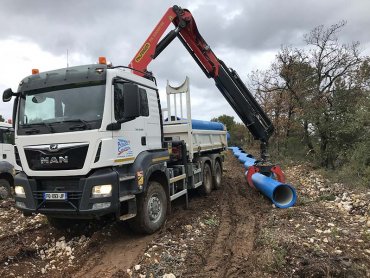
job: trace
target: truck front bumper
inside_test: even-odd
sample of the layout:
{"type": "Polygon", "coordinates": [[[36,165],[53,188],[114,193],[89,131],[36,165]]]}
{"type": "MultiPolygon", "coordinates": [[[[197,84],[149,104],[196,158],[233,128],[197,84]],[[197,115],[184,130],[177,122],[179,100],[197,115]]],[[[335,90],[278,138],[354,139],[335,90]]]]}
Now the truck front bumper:
{"type": "Polygon", "coordinates": [[[119,181],[117,172],[109,168],[97,170],[85,177],[48,177],[30,178],[23,172],[18,173],[15,178],[15,186],[23,186],[25,193],[25,197],[15,195],[16,208],[27,214],[34,213],[41,213],[49,216],[71,218],[97,218],[104,215],[114,213],[119,213],[120,206],[118,188],[119,181]],[[92,197],[92,190],[93,186],[111,184],[113,189],[110,197],[92,197]],[[45,193],[66,193],[66,200],[45,200],[45,193]]]}

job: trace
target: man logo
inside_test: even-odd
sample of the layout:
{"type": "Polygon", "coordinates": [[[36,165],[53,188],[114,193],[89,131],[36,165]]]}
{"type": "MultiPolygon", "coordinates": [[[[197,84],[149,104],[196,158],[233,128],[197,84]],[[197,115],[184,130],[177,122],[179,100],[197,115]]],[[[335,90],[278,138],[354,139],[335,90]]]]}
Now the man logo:
{"type": "Polygon", "coordinates": [[[61,157],[41,157],[40,162],[42,165],[49,164],[59,164],[68,163],[68,156],[63,156],[65,157],[59,156],[61,157]]]}
{"type": "Polygon", "coordinates": [[[49,149],[51,152],[55,152],[58,151],[58,144],[50,144],[49,149]]]}

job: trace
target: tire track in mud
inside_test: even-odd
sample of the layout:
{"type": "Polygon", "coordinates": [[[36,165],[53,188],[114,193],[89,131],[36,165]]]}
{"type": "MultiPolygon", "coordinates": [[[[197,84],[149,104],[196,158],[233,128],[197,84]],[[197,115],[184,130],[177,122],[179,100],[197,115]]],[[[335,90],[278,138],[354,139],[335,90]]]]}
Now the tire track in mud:
{"type": "MultiPolygon", "coordinates": [[[[244,277],[248,272],[252,263],[249,260],[254,251],[254,242],[261,209],[260,198],[256,198],[259,194],[248,188],[244,175],[244,169],[230,154],[225,164],[226,171],[223,182],[223,188],[214,192],[207,198],[201,197],[192,200],[193,209],[176,211],[170,217],[169,224],[177,220],[184,224],[197,215],[202,215],[204,209],[212,203],[219,203],[215,207],[215,211],[219,217],[220,222],[214,235],[210,235],[212,243],[206,251],[197,255],[199,264],[188,266],[186,277],[244,277]]],[[[149,236],[136,235],[121,227],[107,244],[102,248],[103,255],[90,258],[76,275],[76,277],[111,277],[120,270],[125,273],[127,268],[132,267],[143,254],[151,241],[160,235],[156,233],[149,236]]]]}
{"type": "Polygon", "coordinates": [[[118,223],[116,229],[108,242],[96,250],[93,255],[89,257],[88,261],[86,261],[81,269],[77,272],[73,274],[73,277],[112,277],[112,275],[118,272],[125,273],[127,269],[131,267],[136,262],[138,257],[143,254],[147,246],[153,239],[155,235],[149,235],[145,236],[141,235],[137,235],[130,231],[125,223],[118,223]]]}
{"type": "Polygon", "coordinates": [[[256,201],[255,199],[256,195],[251,191],[244,195],[242,190],[247,185],[243,174],[243,170],[232,157],[229,156],[226,170],[230,173],[224,177],[223,184],[223,189],[218,194],[220,222],[214,239],[210,249],[208,255],[204,255],[206,259],[206,263],[200,277],[239,277],[247,273],[248,261],[253,252],[257,221],[259,212],[255,205],[256,201]]]}

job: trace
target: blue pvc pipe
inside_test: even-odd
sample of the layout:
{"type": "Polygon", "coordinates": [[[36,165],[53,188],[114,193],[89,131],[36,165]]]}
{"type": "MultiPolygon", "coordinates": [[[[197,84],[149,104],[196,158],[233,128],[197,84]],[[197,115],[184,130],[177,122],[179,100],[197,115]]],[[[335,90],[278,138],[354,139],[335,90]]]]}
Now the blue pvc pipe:
{"type": "MultiPolygon", "coordinates": [[[[276,207],[281,208],[288,208],[294,205],[296,201],[297,197],[296,192],[294,187],[290,185],[282,183],[274,179],[273,176],[269,177],[259,173],[252,174],[252,181],[255,187],[267,197],[274,203],[276,207]]],[[[232,147],[233,153],[244,166],[247,170],[246,175],[249,168],[255,164],[256,160],[252,155],[248,154],[240,148],[236,147],[232,147]]]]}
{"type": "Polygon", "coordinates": [[[254,165],[256,160],[252,158],[249,158],[245,160],[243,166],[244,164],[244,166],[248,171],[249,167],[250,167],[254,165]]]}
{"type": "Polygon", "coordinates": [[[243,153],[239,155],[238,158],[239,162],[243,163],[247,157],[247,154],[245,153],[243,153]]]}
{"type": "Polygon", "coordinates": [[[192,129],[207,130],[221,130],[219,131],[225,130],[225,126],[221,123],[219,122],[215,122],[199,120],[192,119],[192,129]]]}
{"type": "Polygon", "coordinates": [[[234,156],[238,158],[240,155],[244,154],[246,153],[242,150],[237,150],[239,151],[234,152],[234,156]]]}
{"type": "Polygon", "coordinates": [[[240,150],[240,148],[238,147],[229,147],[227,148],[233,151],[233,153],[238,150],[240,150]]]}
{"type": "Polygon", "coordinates": [[[252,174],[252,181],[255,187],[260,191],[274,203],[276,207],[283,208],[288,208],[294,205],[296,201],[297,197],[295,189],[291,185],[282,183],[278,181],[263,175],[259,173],[252,174]]]}
{"type": "Polygon", "coordinates": [[[244,163],[246,159],[251,158],[253,158],[253,156],[247,153],[243,153],[238,156],[238,160],[242,163],[244,163]]]}
{"type": "MultiPolygon", "coordinates": [[[[217,122],[206,121],[193,119],[191,121],[192,125],[192,129],[203,130],[219,130],[221,131],[226,130],[226,129],[223,123],[217,122]]],[[[171,119],[175,120],[175,116],[171,116],[171,119]]],[[[177,120],[181,120],[181,118],[177,116],[177,120]]],[[[168,118],[164,120],[168,122],[168,118]]],[[[185,120],[187,119],[182,119],[185,120]]]]}

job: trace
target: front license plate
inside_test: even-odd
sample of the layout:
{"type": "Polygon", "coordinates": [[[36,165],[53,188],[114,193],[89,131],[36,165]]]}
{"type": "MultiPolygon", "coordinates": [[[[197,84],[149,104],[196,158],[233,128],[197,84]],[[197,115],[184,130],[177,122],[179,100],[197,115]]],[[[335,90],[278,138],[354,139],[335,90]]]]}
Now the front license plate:
{"type": "Polygon", "coordinates": [[[44,193],[44,200],[66,200],[67,198],[67,193],[44,193]]]}

